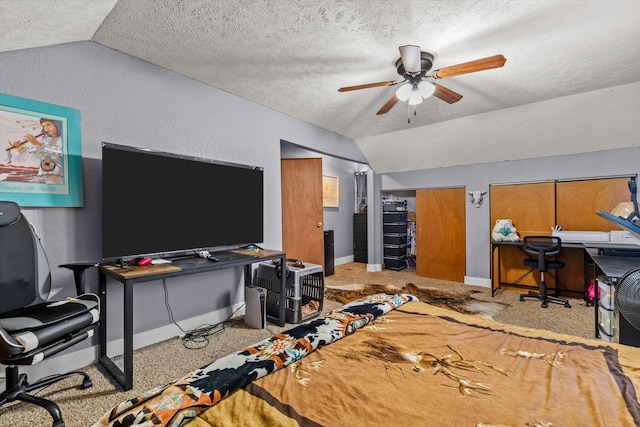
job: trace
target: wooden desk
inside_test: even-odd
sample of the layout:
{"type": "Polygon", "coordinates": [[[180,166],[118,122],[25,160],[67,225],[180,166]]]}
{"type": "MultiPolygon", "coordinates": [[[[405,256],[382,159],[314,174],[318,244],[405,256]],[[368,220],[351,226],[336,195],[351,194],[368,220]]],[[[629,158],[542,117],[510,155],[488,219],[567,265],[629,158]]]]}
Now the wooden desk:
{"type": "MultiPolygon", "coordinates": [[[[133,388],[133,285],[137,283],[237,267],[245,267],[244,278],[246,287],[251,285],[252,264],[268,260],[279,259],[282,265],[286,264],[286,254],[280,251],[272,250],[261,250],[253,251],[245,249],[240,249],[213,254],[219,261],[215,262],[192,256],[182,257],[173,259],[171,264],[163,264],[121,268],[115,265],[101,265],[99,269],[99,292],[101,307],[101,319],[99,329],[100,362],[104,367],[125,390],[129,390],[133,388]],[[107,328],[108,324],[107,309],[107,277],[111,278],[124,285],[123,299],[124,323],[124,348],[123,359],[124,369],[120,369],[107,354],[107,328]]],[[[285,326],[286,282],[286,275],[282,275],[279,299],[279,312],[277,317],[268,315],[267,319],[281,326],[285,326]]]]}

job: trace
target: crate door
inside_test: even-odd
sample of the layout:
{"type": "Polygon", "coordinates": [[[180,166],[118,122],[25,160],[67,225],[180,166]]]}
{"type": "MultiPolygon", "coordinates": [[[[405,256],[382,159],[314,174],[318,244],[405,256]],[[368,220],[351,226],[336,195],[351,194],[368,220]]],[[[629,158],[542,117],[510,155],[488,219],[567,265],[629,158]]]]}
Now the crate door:
{"type": "Polygon", "coordinates": [[[466,194],[464,188],[448,188],[446,189],[426,189],[416,191],[416,272],[418,276],[461,282],[464,282],[464,277],[466,273],[466,223],[465,208],[466,194]]]}

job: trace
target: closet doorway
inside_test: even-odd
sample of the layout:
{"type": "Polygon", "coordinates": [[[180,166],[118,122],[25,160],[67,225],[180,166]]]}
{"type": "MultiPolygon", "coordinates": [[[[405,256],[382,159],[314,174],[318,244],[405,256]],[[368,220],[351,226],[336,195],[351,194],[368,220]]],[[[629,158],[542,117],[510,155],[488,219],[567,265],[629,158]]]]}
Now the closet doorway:
{"type": "Polygon", "coordinates": [[[466,218],[465,211],[466,193],[464,188],[446,188],[442,189],[425,189],[416,191],[416,242],[417,246],[416,261],[416,274],[420,276],[463,283],[466,272],[466,218]]]}

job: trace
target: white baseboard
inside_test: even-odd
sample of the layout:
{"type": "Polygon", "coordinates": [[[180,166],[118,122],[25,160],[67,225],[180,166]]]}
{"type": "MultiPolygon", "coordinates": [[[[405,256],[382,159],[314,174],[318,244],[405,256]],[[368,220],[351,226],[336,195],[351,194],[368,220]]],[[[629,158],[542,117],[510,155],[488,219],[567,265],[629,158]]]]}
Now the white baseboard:
{"type": "Polygon", "coordinates": [[[464,284],[471,285],[479,286],[489,288],[491,288],[491,279],[473,277],[469,276],[465,276],[464,279],[464,284]]]}
{"type": "MultiPolygon", "coordinates": [[[[20,373],[26,373],[31,383],[39,379],[57,373],[63,373],[79,369],[97,363],[99,359],[99,347],[96,345],[91,347],[78,350],[73,352],[65,353],[44,360],[36,365],[20,367],[20,373]]],[[[181,328],[188,331],[204,324],[215,325],[226,321],[232,316],[236,317],[244,314],[244,301],[229,307],[177,322],[181,328]]],[[[175,337],[180,337],[185,334],[174,324],[169,324],[161,327],[135,334],[133,341],[135,350],[175,337]]],[[[124,339],[119,339],[107,343],[108,356],[119,355],[123,353],[124,339]]],[[[4,380],[0,380],[0,390],[4,390],[4,380]]],[[[4,378],[4,371],[0,375],[4,378]]]]}
{"type": "Polygon", "coordinates": [[[367,271],[370,272],[381,272],[382,270],[382,264],[367,264],[367,271]]]}
{"type": "Polygon", "coordinates": [[[354,260],[354,256],[352,255],[350,256],[349,256],[337,258],[334,259],[334,265],[341,265],[353,262],[354,260]]]}

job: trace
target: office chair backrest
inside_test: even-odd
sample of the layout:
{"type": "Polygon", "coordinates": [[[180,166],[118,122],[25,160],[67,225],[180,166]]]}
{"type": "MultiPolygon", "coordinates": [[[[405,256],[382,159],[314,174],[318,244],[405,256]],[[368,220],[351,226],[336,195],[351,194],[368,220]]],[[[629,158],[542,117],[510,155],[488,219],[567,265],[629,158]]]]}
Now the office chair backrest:
{"type": "Polygon", "coordinates": [[[51,284],[50,271],[46,256],[40,242],[26,218],[21,214],[19,206],[15,202],[0,201],[0,313],[5,313],[17,309],[45,302],[49,295],[51,284]]]}
{"type": "Polygon", "coordinates": [[[550,256],[558,254],[561,250],[562,247],[560,238],[555,236],[525,236],[523,239],[524,247],[524,251],[530,254],[535,255],[538,259],[538,271],[546,271],[546,258],[550,256]]]}

